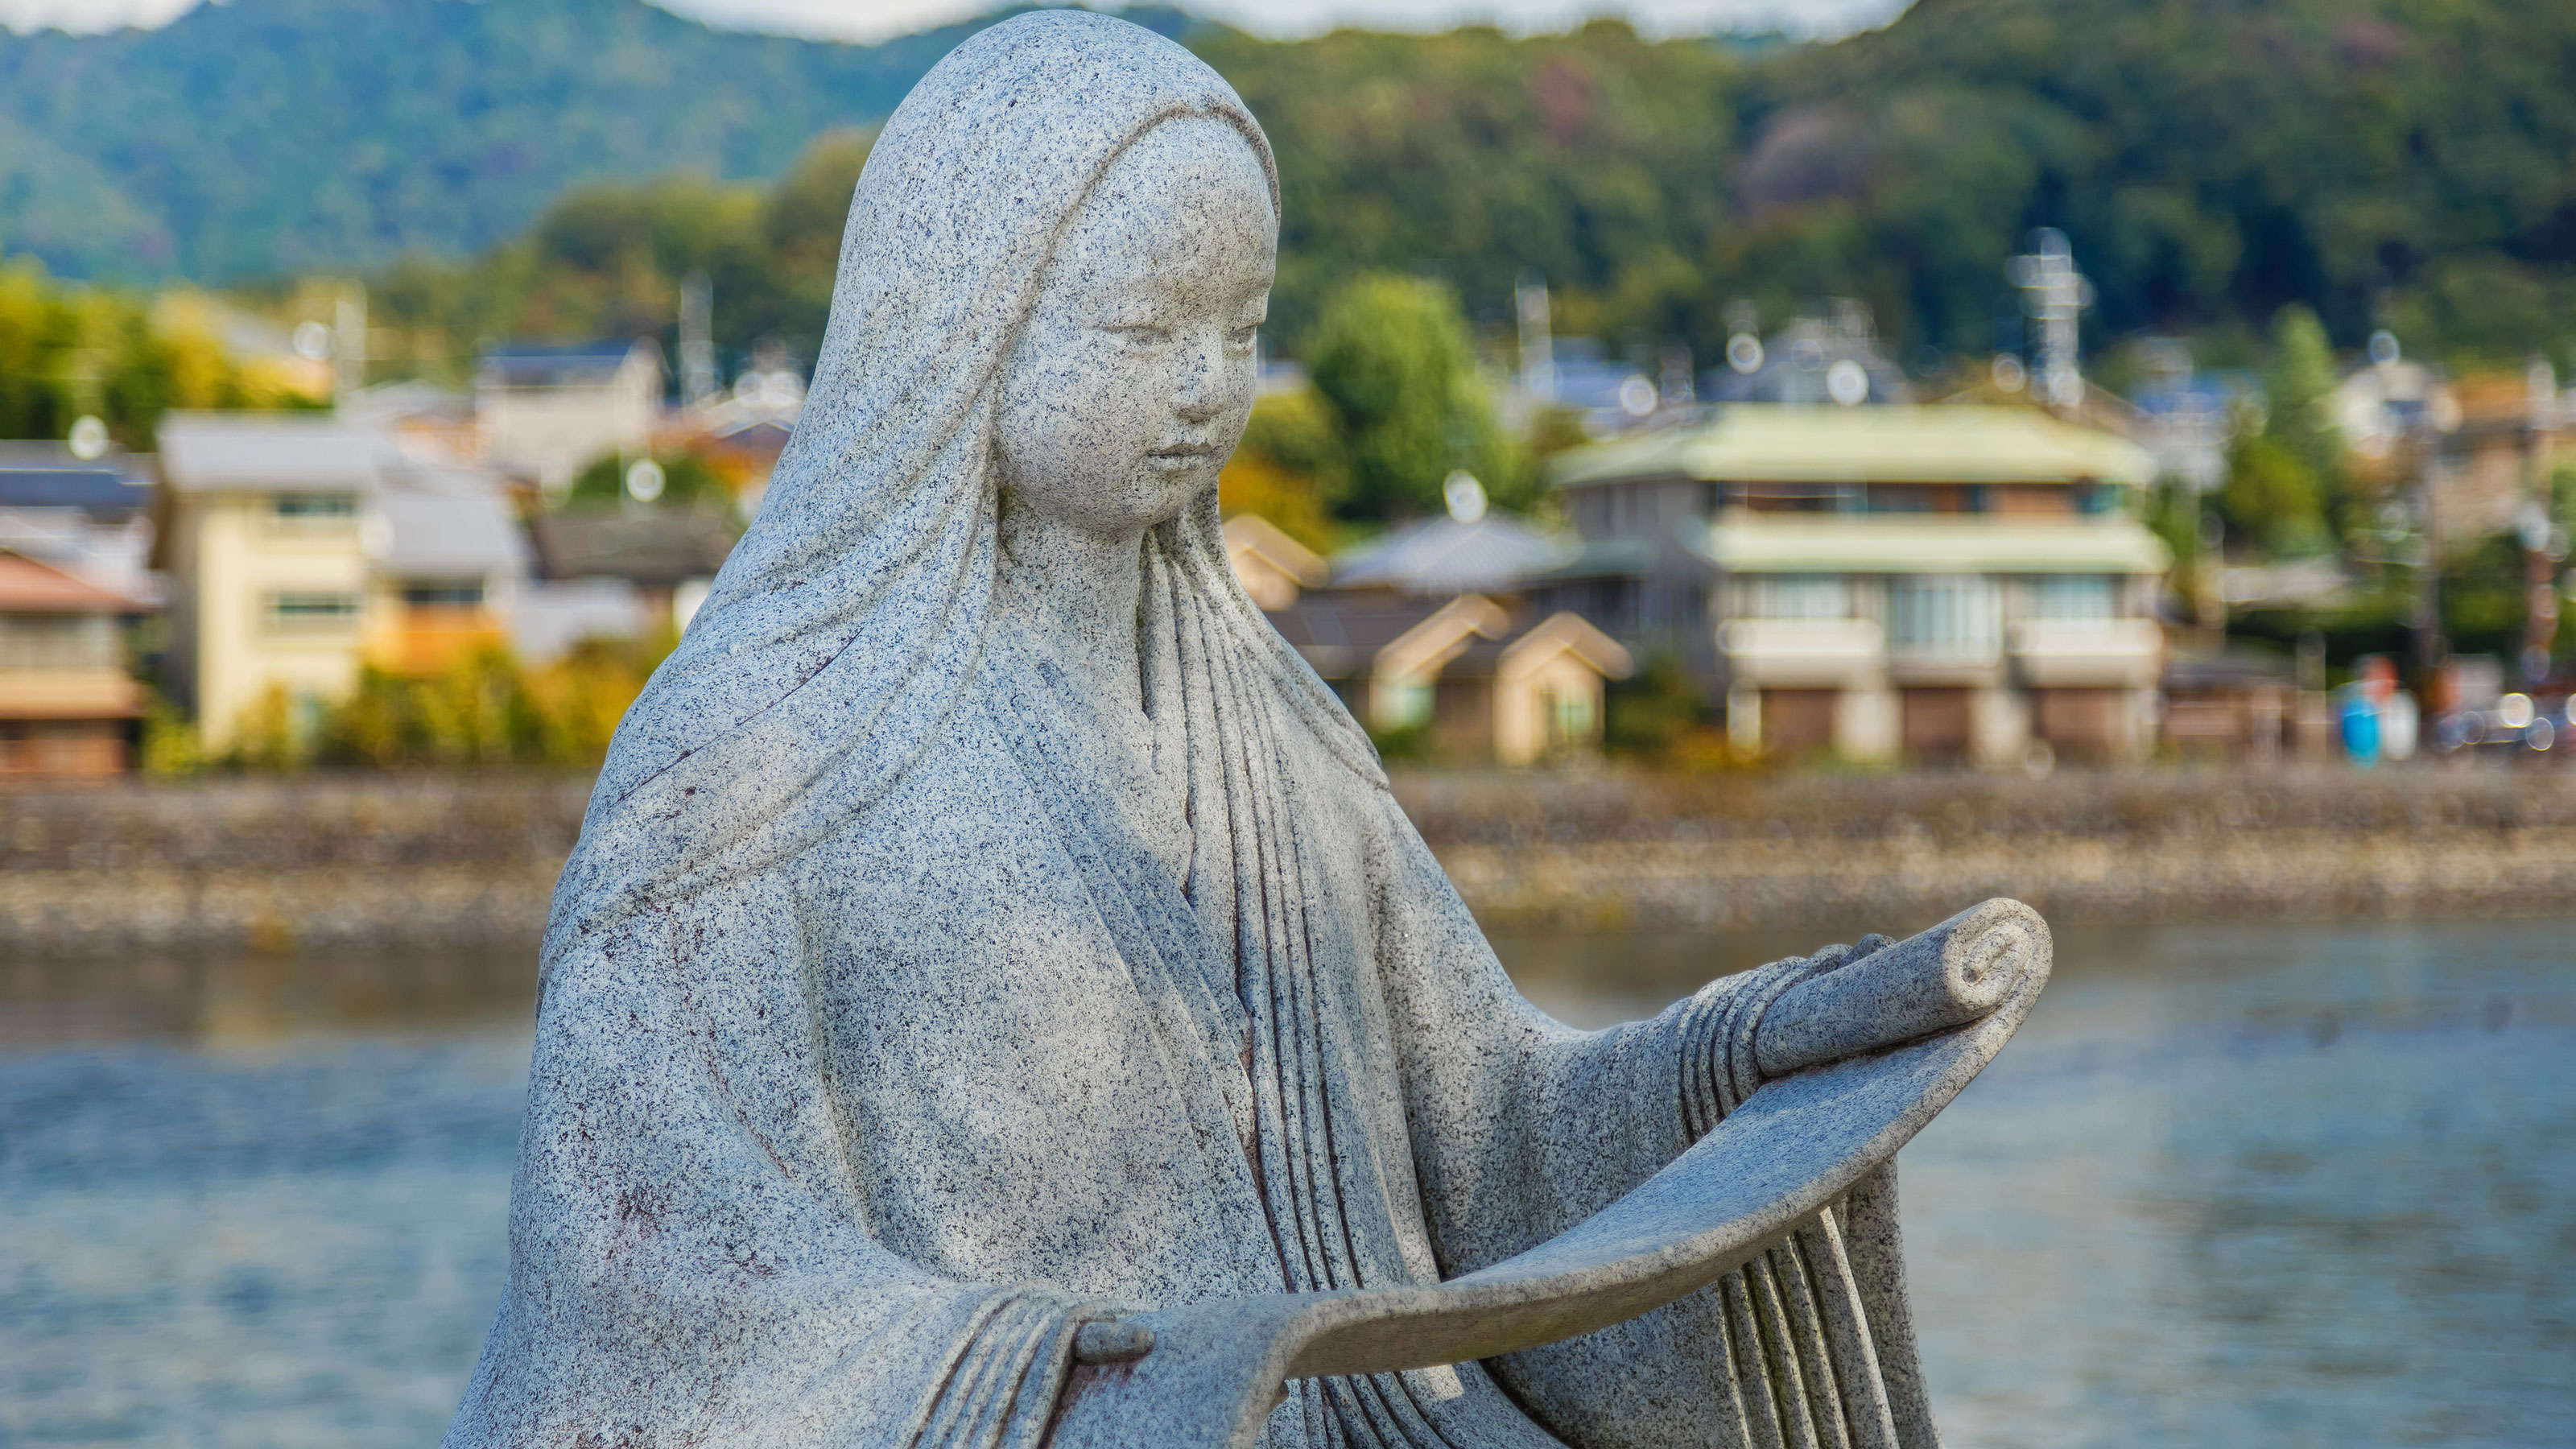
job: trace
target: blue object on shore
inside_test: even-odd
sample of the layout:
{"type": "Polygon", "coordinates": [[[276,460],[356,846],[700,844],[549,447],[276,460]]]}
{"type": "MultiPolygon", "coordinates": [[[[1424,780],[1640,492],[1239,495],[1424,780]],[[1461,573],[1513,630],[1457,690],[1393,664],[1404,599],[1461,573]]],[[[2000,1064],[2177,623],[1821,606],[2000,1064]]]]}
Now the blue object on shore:
{"type": "Polygon", "coordinates": [[[2366,766],[2376,763],[2381,755],[2381,722],[2378,708],[2358,685],[2346,685],[2339,692],[2339,713],[2343,740],[2348,753],[2355,763],[2366,766]]]}

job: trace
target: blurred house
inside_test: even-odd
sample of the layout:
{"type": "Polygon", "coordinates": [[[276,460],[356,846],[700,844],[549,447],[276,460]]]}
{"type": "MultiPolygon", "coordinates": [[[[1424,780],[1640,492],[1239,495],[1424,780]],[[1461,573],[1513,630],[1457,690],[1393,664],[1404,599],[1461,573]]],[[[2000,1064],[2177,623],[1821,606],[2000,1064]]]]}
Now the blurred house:
{"type": "Polygon", "coordinates": [[[1264,518],[1254,514],[1240,514],[1224,523],[1223,536],[1233,570],[1256,605],[1269,612],[1293,606],[1304,590],[1322,587],[1329,581],[1330,570],[1322,558],[1264,518]]]}
{"type": "Polygon", "coordinates": [[[144,603],[48,563],[0,548],[0,778],[35,775],[103,776],[126,769],[133,723],[142,713],[143,692],[126,668],[123,620],[144,610],[144,603]]]}
{"type": "Polygon", "coordinates": [[[1415,598],[1444,599],[1472,592],[1517,593],[1525,580],[1563,562],[1572,552],[1566,541],[1537,532],[1510,518],[1485,512],[1480,489],[1469,508],[1403,525],[1338,555],[1331,564],[1331,583],[1336,590],[1378,590],[1415,598]]]}
{"type": "Polygon", "coordinates": [[[227,747],[245,711],[276,687],[308,709],[351,688],[363,662],[408,674],[435,671],[470,650],[513,642],[512,625],[529,589],[530,558],[503,479],[433,442],[323,413],[172,413],[162,423],[163,518],[155,558],[171,579],[166,677],[173,694],[196,713],[209,749],[227,747]]]}
{"type": "Polygon", "coordinates": [[[2162,683],[2164,702],[2162,736],[2167,745],[2185,758],[2214,758],[2250,764],[2271,764],[2297,754],[2323,754],[2313,742],[2301,749],[2301,699],[2286,661],[2243,649],[2177,652],[2168,660],[2162,683]]]}
{"type": "Polygon", "coordinates": [[[581,470],[604,455],[647,456],[665,392],[661,348],[650,339],[613,339],[575,344],[510,343],[489,348],[481,358],[474,385],[475,416],[484,459],[505,470],[534,480],[556,497],[581,470]]]}
{"type": "Polygon", "coordinates": [[[1837,304],[1830,318],[1800,317],[1765,341],[1743,335],[1731,342],[1727,366],[1703,373],[1699,391],[1703,399],[1716,402],[1815,405],[1901,404],[1913,401],[1913,393],[1894,357],[1877,337],[1867,309],[1848,301],[1837,304]]]}
{"type": "Polygon", "coordinates": [[[568,600],[587,596],[599,601],[587,633],[630,637],[664,627],[684,630],[741,533],[730,514],[713,507],[646,506],[562,509],[531,516],[528,525],[542,578],[555,596],[568,600]],[[628,622],[612,628],[612,611],[628,622]]]}
{"type": "Polygon", "coordinates": [[[737,378],[731,391],[674,415],[656,437],[661,448],[694,450],[715,464],[733,489],[737,508],[745,518],[756,515],[775,468],[801,414],[805,396],[805,380],[777,349],[763,349],[737,378]]]}
{"type": "Polygon", "coordinates": [[[0,443],[0,547],[52,566],[107,591],[147,603],[158,599],[158,584],[147,568],[154,529],[150,518],[152,479],[148,460],[113,451],[94,459],[80,459],[63,445],[48,443],[0,443]]]}
{"type": "Polygon", "coordinates": [[[1577,615],[1531,610],[1516,595],[1519,580],[1564,558],[1565,546],[1510,520],[1482,513],[1478,497],[1472,518],[1443,517],[1400,528],[1325,564],[1256,515],[1239,515],[1226,524],[1226,543],[1239,579],[1285,638],[1372,732],[1382,737],[1416,734],[1436,758],[1519,766],[1598,750],[1606,680],[1625,677],[1633,667],[1628,652],[1577,615]]]}
{"type": "Polygon", "coordinates": [[[2155,460],[2136,444],[2025,408],[1966,406],[1791,406],[1721,405],[1705,422],[1580,449],[1560,460],[1556,478],[1583,546],[1574,560],[1529,583],[1534,602],[1575,610],[1633,650],[1668,652],[1724,702],[1730,732],[1740,744],[1785,751],[1829,749],[1852,759],[2020,760],[2036,741],[2075,756],[2135,757],[2152,743],[2164,637],[2155,613],[2168,553],[2131,514],[2128,492],[2154,480],[2155,460]]]}

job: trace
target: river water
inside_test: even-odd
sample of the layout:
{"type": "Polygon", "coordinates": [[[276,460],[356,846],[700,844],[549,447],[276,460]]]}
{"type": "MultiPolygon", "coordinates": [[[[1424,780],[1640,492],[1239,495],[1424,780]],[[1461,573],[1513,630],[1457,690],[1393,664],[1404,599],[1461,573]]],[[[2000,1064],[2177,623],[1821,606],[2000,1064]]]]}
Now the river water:
{"type": "MultiPolygon", "coordinates": [[[[1908,1252],[1935,1406],[1953,1446],[2537,1445],[2576,1441],[2576,920],[2501,924],[2187,927],[2064,934],[2058,975],[2016,1043],[1900,1159],[1908,1252]]],[[[0,1446],[141,1445],[217,1449],[418,1449],[437,1440],[495,1306],[504,1267],[503,1219],[525,1069],[527,965],[520,955],[0,966],[0,1446]]],[[[1532,998],[1580,1025],[1644,1014],[1708,976],[1814,944],[1782,937],[1510,937],[1496,943],[1532,998]]]]}

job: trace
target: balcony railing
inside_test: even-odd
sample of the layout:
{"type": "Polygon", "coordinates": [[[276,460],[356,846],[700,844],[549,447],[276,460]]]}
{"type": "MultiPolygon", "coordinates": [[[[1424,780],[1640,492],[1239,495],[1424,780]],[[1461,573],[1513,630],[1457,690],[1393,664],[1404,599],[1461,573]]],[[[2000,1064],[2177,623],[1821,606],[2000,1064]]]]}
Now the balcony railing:
{"type": "Polygon", "coordinates": [[[2017,621],[2009,627],[2009,647],[2016,669],[2027,684],[2042,687],[2150,687],[2158,681],[2164,652],[2163,631],[2155,620],[2140,618],[2099,618],[2091,619],[2033,619],[2017,621]]]}
{"type": "Polygon", "coordinates": [[[1735,678],[1761,687],[1836,687],[1856,683],[1884,667],[1885,645],[1882,627],[1871,619],[1846,618],[1838,619],[1738,619],[1721,624],[1717,639],[1735,678]]]}

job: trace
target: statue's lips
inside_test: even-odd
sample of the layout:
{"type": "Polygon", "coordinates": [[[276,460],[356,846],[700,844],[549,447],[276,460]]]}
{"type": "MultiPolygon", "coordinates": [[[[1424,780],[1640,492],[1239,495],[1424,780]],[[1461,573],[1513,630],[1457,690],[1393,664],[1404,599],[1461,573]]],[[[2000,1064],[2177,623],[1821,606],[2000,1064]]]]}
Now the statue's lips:
{"type": "Polygon", "coordinates": [[[1215,457],[1218,451],[1214,444],[1160,446],[1148,451],[1147,458],[1156,464],[1168,467],[1179,467],[1215,457]]]}

